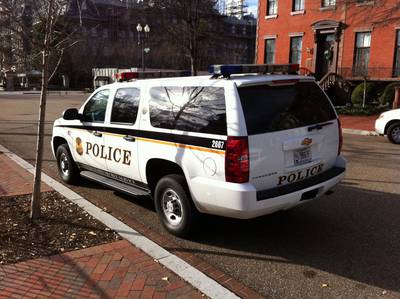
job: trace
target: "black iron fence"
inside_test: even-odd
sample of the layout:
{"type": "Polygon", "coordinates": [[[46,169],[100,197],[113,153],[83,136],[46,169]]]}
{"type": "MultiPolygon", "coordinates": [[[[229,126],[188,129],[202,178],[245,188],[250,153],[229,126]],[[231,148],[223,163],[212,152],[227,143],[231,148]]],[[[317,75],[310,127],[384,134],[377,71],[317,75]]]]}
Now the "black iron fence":
{"type": "Polygon", "coordinates": [[[361,79],[365,78],[370,79],[391,79],[396,80],[396,79],[400,80],[400,68],[396,68],[374,67],[363,67],[365,66],[359,67],[355,66],[351,67],[338,68],[337,74],[345,78],[357,78],[361,79]]]}

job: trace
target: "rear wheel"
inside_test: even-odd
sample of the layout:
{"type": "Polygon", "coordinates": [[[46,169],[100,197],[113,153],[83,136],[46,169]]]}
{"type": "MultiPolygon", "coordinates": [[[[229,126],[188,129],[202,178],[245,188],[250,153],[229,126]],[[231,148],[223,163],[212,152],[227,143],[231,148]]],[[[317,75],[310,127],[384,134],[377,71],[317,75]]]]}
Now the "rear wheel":
{"type": "Polygon", "coordinates": [[[57,148],[56,155],[58,170],[59,173],[61,177],[66,183],[71,184],[76,183],[79,177],[79,170],[74,161],[70,152],[67,144],[62,144],[57,148]]]}
{"type": "Polygon", "coordinates": [[[198,213],[192,202],[188,188],[185,179],[182,175],[168,175],[160,179],[155,189],[155,205],[160,221],[165,229],[172,234],[181,237],[186,237],[193,232],[196,218],[198,213]]]}
{"type": "Polygon", "coordinates": [[[388,129],[387,134],[389,141],[395,144],[400,144],[400,122],[396,122],[396,123],[391,124],[388,129]]]}

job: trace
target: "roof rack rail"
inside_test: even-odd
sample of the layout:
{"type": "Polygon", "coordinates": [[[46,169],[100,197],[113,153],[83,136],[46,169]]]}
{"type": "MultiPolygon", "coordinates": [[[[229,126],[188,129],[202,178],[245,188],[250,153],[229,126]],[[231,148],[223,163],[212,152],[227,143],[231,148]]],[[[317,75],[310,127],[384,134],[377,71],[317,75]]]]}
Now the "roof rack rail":
{"type": "Polygon", "coordinates": [[[148,71],[142,72],[144,71],[132,72],[123,72],[117,73],[115,74],[115,78],[117,82],[124,82],[133,80],[138,79],[164,78],[169,77],[184,77],[191,76],[191,72],[186,70],[184,71],[148,71]]]}
{"type": "Polygon", "coordinates": [[[212,78],[220,78],[218,77],[230,78],[231,75],[236,74],[247,74],[251,73],[264,74],[296,74],[299,70],[299,64],[224,64],[222,65],[210,65],[209,70],[210,74],[212,74],[212,78]]]}

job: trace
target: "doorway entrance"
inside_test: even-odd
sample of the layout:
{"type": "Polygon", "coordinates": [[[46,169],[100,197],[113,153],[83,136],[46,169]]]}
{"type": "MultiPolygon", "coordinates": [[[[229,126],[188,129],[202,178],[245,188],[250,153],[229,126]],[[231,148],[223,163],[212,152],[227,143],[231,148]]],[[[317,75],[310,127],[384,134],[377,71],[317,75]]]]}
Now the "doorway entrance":
{"type": "Polygon", "coordinates": [[[328,73],[332,72],[337,73],[338,58],[339,46],[341,38],[342,32],[345,26],[343,23],[333,20],[322,20],[312,24],[312,28],[314,32],[314,46],[313,67],[313,71],[317,80],[319,80],[328,73]]]}
{"type": "Polygon", "coordinates": [[[315,73],[317,80],[319,80],[326,74],[331,71],[334,56],[335,44],[335,36],[332,32],[327,34],[321,34],[318,36],[316,56],[315,73]]]}

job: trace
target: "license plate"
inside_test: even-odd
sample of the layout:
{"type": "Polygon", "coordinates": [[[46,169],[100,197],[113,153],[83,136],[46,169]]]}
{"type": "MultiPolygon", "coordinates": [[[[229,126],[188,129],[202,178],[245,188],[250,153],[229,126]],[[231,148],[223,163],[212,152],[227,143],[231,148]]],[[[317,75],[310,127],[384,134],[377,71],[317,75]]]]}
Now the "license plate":
{"type": "Polygon", "coordinates": [[[306,149],[295,150],[293,153],[294,161],[294,166],[306,164],[312,161],[312,155],[311,148],[304,148],[306,149]]]}

